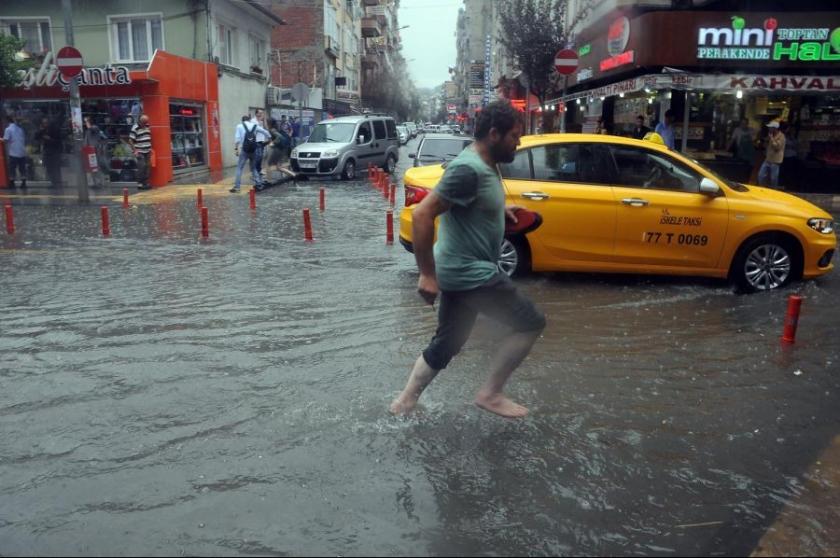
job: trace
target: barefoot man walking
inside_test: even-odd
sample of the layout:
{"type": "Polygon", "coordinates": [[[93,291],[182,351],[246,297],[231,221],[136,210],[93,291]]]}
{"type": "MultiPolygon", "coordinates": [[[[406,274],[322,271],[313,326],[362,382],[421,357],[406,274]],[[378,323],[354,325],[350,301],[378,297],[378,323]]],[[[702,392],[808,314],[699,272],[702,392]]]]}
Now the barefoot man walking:
{"type": "Polygon", "coordinates": [[[423,391],[459,351],[468,339],[479,312],[509,326],[513,331],[501,341],[498,352],[492,363],[489,377],[476,396],[475,405],[509,419],[527,416],[528,409],[507,398],[503,393],[504,384],[529,352],[545,326],[544,315],[517,290],[508,277],[499,271],[497,264],[503,239],[506,217],[514,221],[512,208],[505,208],[505,195],[496,164],[513,162],[522,132],[520,115],[507,101],[493,102],[478,114],[475,129],[475,143],[450,163],[437,187],[412,212],[414,251],[420,273],[418,292],[431,305],[440,294],[439,323],[436,333],[428,347],[416,361],[405,389],[391,405],[391,413],[406,414],[412,411],[423,391]],[[438,241],[434,245],[434,220],[440,215],[438,241]]]}

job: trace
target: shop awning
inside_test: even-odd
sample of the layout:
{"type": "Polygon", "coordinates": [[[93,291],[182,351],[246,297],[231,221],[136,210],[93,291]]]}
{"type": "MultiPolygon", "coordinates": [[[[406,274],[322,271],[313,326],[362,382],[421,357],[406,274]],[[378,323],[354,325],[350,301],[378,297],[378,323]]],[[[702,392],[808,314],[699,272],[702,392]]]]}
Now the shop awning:
{"type": "Polygon", "coordinates": [[[546,104],[555,104],[561,101],[568,102],[584,98],[606,97],[643,91],[664,90],[687,90],[714,91],[733,94],[739,91],[746,93],[760,92],[765,94],[774,92],[807,94],[830,93],[840,94],[840,75],[832,76],[811,76],[776,74],[711,74],[689,73],[664,73],[639,76],[614,83],[552,99],[546,104]]]}

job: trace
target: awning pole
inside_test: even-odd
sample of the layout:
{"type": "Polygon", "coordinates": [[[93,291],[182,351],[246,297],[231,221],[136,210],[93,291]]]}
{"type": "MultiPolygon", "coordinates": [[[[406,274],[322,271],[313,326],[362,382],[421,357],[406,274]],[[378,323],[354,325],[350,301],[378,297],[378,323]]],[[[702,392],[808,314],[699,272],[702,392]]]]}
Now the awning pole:
{"type": "Polygon", "coordinates": [[[686,88],[685,93],[684,105],[683,124],[682,142],[681,149],[682,154],[687,152],[688,132],[689,127],[690,105],[690,92],[686,88]]]}

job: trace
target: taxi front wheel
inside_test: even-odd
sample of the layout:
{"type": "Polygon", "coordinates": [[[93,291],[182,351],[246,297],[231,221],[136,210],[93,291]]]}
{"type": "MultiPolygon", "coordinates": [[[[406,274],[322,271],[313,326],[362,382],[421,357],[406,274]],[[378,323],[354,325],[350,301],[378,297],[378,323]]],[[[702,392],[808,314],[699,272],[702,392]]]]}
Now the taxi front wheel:
{"type": "Polygon", "coordinates": [[[762,235],[749,240],[741,246],[733,262],[731,273],[736,285],[744,292],[768,291],[784,287],[792,281],[801,277],[803,266],[803,258],[802,251],[797,241],[782,235],[762,235]]]}
{"type": "Polygon", "coordinates": [[[521,236],[505,238],[502,243],[500,256],[498,264],[499,270],[511,277],[521,276],[530,272],[530,251],[527,240],[521,236]]]}

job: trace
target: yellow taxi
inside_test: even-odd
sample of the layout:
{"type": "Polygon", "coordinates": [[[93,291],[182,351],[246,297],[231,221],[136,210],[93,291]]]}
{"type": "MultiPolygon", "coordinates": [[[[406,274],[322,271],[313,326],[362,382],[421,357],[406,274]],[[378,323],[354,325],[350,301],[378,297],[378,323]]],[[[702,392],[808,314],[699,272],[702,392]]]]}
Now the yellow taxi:
{"type": "MultiPolygon", "coordinates": [[[[604,272],[699,276],[731,279],[746,291],[765,291],[781,287],[796,279],[822,276],[832,270],[836,239],[832,216],[807,201],[779,191],[727,181],[695,161],[656,143],[613,136],[578,134],[524,135],[513,163],[499,165],[508,205],[519,205],[542,215],[543,225],[527,235],[505,238],[498,267],[510,276],[530,271],[604,272]]],[[[400,214],[400,242],[411,252],[412,209],[435,187],[445,169],[440,165],[408,169],[405,175],[406,206],[400,214]]]]}

